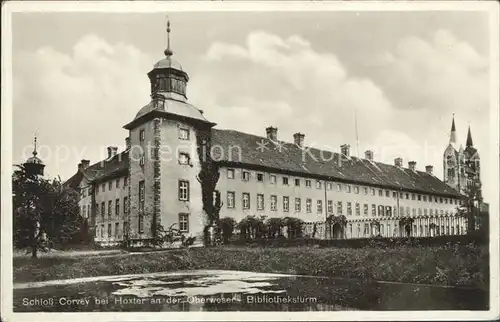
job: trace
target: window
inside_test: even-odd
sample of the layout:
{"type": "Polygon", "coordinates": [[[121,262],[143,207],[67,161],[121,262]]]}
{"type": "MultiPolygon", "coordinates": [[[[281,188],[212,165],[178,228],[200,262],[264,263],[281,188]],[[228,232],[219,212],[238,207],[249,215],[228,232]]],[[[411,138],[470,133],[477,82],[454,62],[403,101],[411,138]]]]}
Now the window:
{"type": "Polygon", "coordinates": [[[271,209],[272,211],[276,211],[277,209],[277,196],[275,195],[271,195],[270,197],[271,205],[271,209]]]}
{"type": "Polygon", "coordinates": [[[115,238],[118,238],[119,234],[119,223],[115,223],[115,238]]]}
{"type": "Polygon", "coordinates": [[[101,186],[102,188],[102,192],[105,192],[105,185],[103,182],[101,186]]]}
{"type": "Polygon", "coordinates": [[[372,216],[376,216],[376,205],[374,204],[372,204],[372,216]]]}
{"type": "Polygon", "coordinates": [[[385,193],[386,197],[390,197],[390,191],[388,190],[386,190],[386,195],[385,193]]]}
{"type": "Polygon", "coordinates": [[[368,216],[369,207],[368,204],[364,204],[364,216],[368,216]]]}
{"type": "Polygon", "coordinates": [[[297,179],[296,177],[295,182],[295,186],[300,186],[300,179],[297,179]]]}
{"type": "Polygon", "coordinates": [[[410,215],[410,208],[408,207],[406,207],[406,214],[409,215],[410,215]]]}
{"type": "Polygon", "coordinates": [[[141,129],[139,133],[139,139],[141,142],[145,140],[145,130],[143,129],[141,129]]]}
{"type": "Polygon", "coordinates": [[[384,206],[379,205],[378,208],[378,216],[383,216],[384,214],[384,206]]]}
{"type": "Polygon", "coordinates": [[[333,183],[329,182],[327,184],[327,190],[332,190],[332,184],[333,183]]]}
{"type": "Polygon", "coordinates": [[[424,216],[427,216],[428,214],[428,209],[426,208],[424,208],[423,212],[424,210],[424,216]]]}
{"type": "Polygon", "coordinates": [[[250,179],[250,173],[247,171],[242,171],[242,180],[247,181],[250,179]]]}
{"type": "Polygon", "coordinates": [[[179,230],[182,232],[188,232],[189,230],[189,215],[185,213],[181,213],[180,215],[179,213],[179,230]]]}
{"type": "Polygon", "coordinates": [[[289,210],[289,198],[288,196],[284,196],[283,199],[283,210],[284,212],[288,212],[289,210]]]}
{"type": "Polygon", "coordinates": [[[355,194],[359,194],[359,187],[357,186],[355,186],[354,189],[355,194]]]}
{"type": "Polygon", "coordinates": [[[283,185],[288,185],[288,177],[283,177],[282,180],[283,185]]]}
{"type": "Polygon", "coordinates": [[[243,209],[250,209],[250,197],[249,193],[243,193],[242,195],[243,209]]]}
{"type": "Polygon", "coordinates": [[[448,199],[446,197],[444,200],[445,205],[446,204],[448,203],[448,199]]]}
{"type": "Polygon", "coordinates": [[[229,191],[227,193],[227,207],[230,208],[234,208],[235,206],[235,192],[229,191]]]}
{"type": "Polygon", "coordinates": [[[234,179],[234,169],[227,169],[227,175],[228,179],[234,179]]]}
{"type": "Polygon", "coordinates": [[[189,165],[190,163],[190,157],[188,153],[179,153],[178,163],[182,165],[189,165]]]}
{"type": "Polygon", "coordinates": [[[103,238],[105,237],[104,232],[104,224],[102,224],[101,227],[101,235],[100,233],[102,239],[103,238]]]}
{"type": "Polygon", "coordinates": [[[362,189],[364,190],[364,194],[367,195],[368,193],[368,189],[369,188],[365,187],[362,189]]]}
{"type": "Polygon", "coordinates": [[[337,191],[341,191],[341,188],[342,190],[341,184],[337,184],[337,191]]]}
{"type": "Polygon", "coordinates": [[[295,198],[295,212],[301,212],[301,199],[299,198],[295,198]]]}
{"type": "Polygon", "coordinates": [[[183,128],[180,127],[179,130],[179,139],[184,140],[189,140],[190,134],[189,129],[183,128]]]}
{"type": "Polygon", "coordinates": [[[422,214],[422,209],[420,208],[418,208],[418,215],[421,216],[422,214]]]}
{"type": "Polygon", "coordinates": [[[416,216],[417,213],[415,208],[412,208],[412,215],[415,216],[416,216]]]}
{"type": "Polygon", "coordinates": [[[393,191],[393,198],[397,198],[397,192],[393,191]]]}
{"type": "Polygon", "coordinates": [[[371,189],[371,195],[373,195],[374,197],[375,193],[375,189],[371,189]]]}
{"type": "Polygon", "coordinates": [[[115,216],[118,217],[119,217],[120,213],[120,201],[121,200],[117,199],[115,201],[115,216]]]}
{"type": "Polygon", "coordinates": [[[385,209],[385,215],[389,217],[392,215],[392,207],[390,206],[386,206],[385,209]]]}
{"type": "Polygon", "coordinates": [[[420,195],[417,195],[417,200],[420,201],[422,200],[422,195],[418,194],[420,195]]]}
{"type": "Polygon", "coordinates": [[[111,219],[112,215],[112,202],[110,199],[108,202],[108,219],[111,219]]]}
{"type": "Polygon", "coordinates": [[[128,197],[124,197],[123,202],[124,215],[125,217],[128,213],[128,197]]]}
{"type": "Polygon", "coordinates": [[[425,195],[423,195],[423,201],[426,202],[427,200],[427,196],[425,195]]]}
{"type": "Polygon", "coordinates": [[[105,213],[105,202],[101,202],[101,213],[102,221],[104,221],[105,213]]]}
{"type": "Polygon", "coordinates": [[[264,175],[261,173],[257,173],[257,181],[259,182],[263,182],[264,178],[264,175]]]}
{"type": "Polygon", "coordinates": [[[189,201],[189,182],[184,180],[179,180],[178,185],[179,200],[185,201],[189,201]]]}
{"type": "Polygon", "coordinates": [[[405,198],[408,199],[409,199],[409,193],[406,193],[405,198]]]}
{"type": "Polygon", "coordinates": [[[264,208],[264,195],[262,194],[257,194],[257,210],[263,210],[264,208]]]}
{"type": "Polygon", "coordinates": [[[140,167],[141,166],[142,168],[145,164],[145,156],[143,152],[139,160],[140,167]]]}
{"type": "Polygon", "coordinates": [[[351,202],[347,202],[347,216],[352,216],[352,207],[351,202]]]}
{"type": "Polygon", "coordinates": [[[116,183],[114,184],[116,184],[116,188],[119,188],[120,186],[120,179],[116,179],[116,183]]]}
{"type": "Polygon", "coordinates": [[[360,205],[361,204],[357,203],[355,205],[356,216],[360,216],[360,205]]]}
{"type": "Polygon", "coordinates": [[[322,187],[322,182],[318,180],[316,182],[316,187],[317,189],[321,189],[322,187]]]}
{"type": "Polygon", "coordinates": [[[333,202],[332,200],[328,200],[327,203],[327,209],[328,213],[333,213],[333,202]]]}
{"type": "Polygon", "coordinates": [[[343,207],[342,205],[342,201],[338,201],[337,204],[337,215],[341,215],[342,213],[343,207]]]}
{"type": "Polygon", "coordinates": [[[379,189],[378,192],[379,197],[382,197],[383,195],[383,190],[379,189]]]}
{"type": "Polygon", "coordinates": [[[323,203],[322,205],[322,200],[317,200],[317,213],[322,213],[323,203]]]}
{"type": "Polygon", "coordinates": [[[350,185],[346,185],[346,192],[349,193],[351,192],[351,186],[350,185]]]}
{"type": "Polygon", "coordinates": [[[411,199],[414,200],[416,200],[416,195],[412,193],[411,195],[411,199]]]}
{"type": "Polygon", "coordinates": [[[99,185],[96,185],[96,194],[100,193],[99,192],[99,185]]]}
{"type": "Polygon", "coordinates": [[[139,182],[139,212],[142,213],[144,212],[145,206],[145,184],[144,180],[143,180],[139,182]]]}
{"type": "Polygon", "coordinates": [[[311,213],[312,211],[312,199],[308,198],[307,200],[306,198],[306,211],[307,213],[311,213]]]}
{"type": "Polygon", "coordinates": [[[276,175],[270,175],[269,178],[270,178],[270,182],[271,184],[275,184],[276,182],[276,175]]]}
{"type": "Polygon", "coordinates": [[[311,180],[305,180],[305,183],[306,187],[311,187],[311,180]]]}
{"type": "Polygon", "coordinates": [[[112,229],[111,224],[108,224],[108,238],[111,238],[112,233],[112,229]]]}

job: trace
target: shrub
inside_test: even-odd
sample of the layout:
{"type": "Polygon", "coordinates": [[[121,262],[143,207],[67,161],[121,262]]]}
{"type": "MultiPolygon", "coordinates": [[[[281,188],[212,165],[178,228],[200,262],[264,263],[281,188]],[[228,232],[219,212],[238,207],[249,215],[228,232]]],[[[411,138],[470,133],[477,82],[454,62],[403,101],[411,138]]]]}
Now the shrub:
{"type": "Polygon", "coordinates": [[[303,234],[302,233],[302,228],[304,224],[304,221],[298,218],[289,217],[285,217],[284,220],[284,224],[287,228],[288,236],[289,239],[297,238],[301,238],[303,234]]]}
{"type": "Polygon", "coordinates": [[[258,239],[265,235],[266,231],[264,223],[264,217],[247,216],[238,223],[237,227],[240,231],[240,238],[245,240],[258,239]]]}
{"type": "Polygon", "coordinates": [[[222,235],[224,243],[225,244],[229,243],[229,240],[232,236],[237,223],[234,218],[228,217],[224,217],[219,220],[219,225],[221,232],[222,230],[222,235]]]}
{"type": "Polygon", "coordinates": [[[268,238],[273,239],[282,236],[282,229],[285,225],[285,222],[283,218],[269,218],[265,221],[265,225],[268,233],[268,238]]]}

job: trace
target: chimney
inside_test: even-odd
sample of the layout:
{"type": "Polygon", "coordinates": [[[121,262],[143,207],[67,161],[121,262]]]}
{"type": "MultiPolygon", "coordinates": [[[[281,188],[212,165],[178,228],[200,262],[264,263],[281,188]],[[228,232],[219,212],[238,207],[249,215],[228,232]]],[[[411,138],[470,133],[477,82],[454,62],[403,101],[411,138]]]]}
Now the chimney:
{"type": "Polygon", "coordinates": [[[112,157],[117,154],[117,149],[118,149],[117,147],[109,146],[107,148],[108,155],[108,159],[112,157]]]}
{"type": "Polygon", "coordinates": [[[86,169],[89,165],[90,164],[90,160],[86,160],[84,159],[80,161],[82,162],[81,163],[82,169],[86,169]]]}
{"type": "Polygon", "coordinates": [[[416,171],[416,161],[409,161],[408,164],[408,168],[412,171],[416,171]]]}
{"type": "Polygon", "coordinates": [[[80,172],[84,169],[83,168],[81,161],[78,165],[78,172],[80,172]]]}
{"type": "Polygon", "coordinates": [[[298,146],[302,148],[304,145],[304,141],[305,135],[301,133],[296,133],[293,135],[294,141],[294,143],[298,146]]]}
{"type": "Polygon", "coordinates": [[[400,167],[402,167],[403,159],[400,157],[396,158],[394,160],[394,165],[400,167]]]}
{"type": "Polygon", "coordinates": [[[365,153],[365,159],[370,160],[368,161],[373,161],[373,158],[374,154],[372,150],[366,150],[365,153]]]}
{"type": "Polygon", "coordinates": [[[432,165],[429,165],[425,166],[426,173],[431,174],[429,175],[433,175],[433,167],[432,165]]]}
{"type": "Polygon", "coordinates": [[[344,144],[340,146],[341,150],[341,154],[347,157],[350,157],[350,145],[346,144],[344,144]]]}
{"type": "Polygon", "coordinates": [[[126,148],[124,149],[129,150],[131,148],[131,144],[130,137],[126,137],[125,140],[126,146],[125,144],[126,148]]]}
{"type": "Polygon", "coordinates": [[[270,126],[272,127],[267,127],[266,130],[267,138],[273,141],[278,141],[277,134],[278,129],[275,127],[270,126]]]}

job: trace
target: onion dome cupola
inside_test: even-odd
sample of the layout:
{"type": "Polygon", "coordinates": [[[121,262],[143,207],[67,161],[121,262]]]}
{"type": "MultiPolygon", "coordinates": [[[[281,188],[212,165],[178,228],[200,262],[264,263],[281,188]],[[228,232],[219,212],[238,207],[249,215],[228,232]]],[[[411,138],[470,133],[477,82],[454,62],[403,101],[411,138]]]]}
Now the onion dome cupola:
{"type": "Polygon", "coordinates": [[[23,165],[27,173],[31,175],[38,175],[43,176],[44,172],[44,169],[45,165],[44,165],[42,160],[38,157],[37,156],[38,152],[37,151],[37,138],[35,135],[34,141],[34,145],[33,156],[32,156],[26,160],[26,161],[23,165]]]}
{"type": "Polygon", "coordinates": [[[151,94],[152,98],[156,94],[160,94],[165,97],[185,101],[187,100],[186,91],[186,85],[189,79],[188,75],[182,68],[181,64],[173,58],[173,52],[170,46],[170,21],[167,21],[167,47],[164,52],[165,57],[156,63],[153,68],[148,74],[151,85],[151,94]]]}
{"type": "Polygon", "coordinates": [[[133,120],[124,126],[124,128],[130,130],[155,117],[165,117],[186,120],[201,127],[212,127],[216,125],[205,118],[202,111],[188,102],[186,94],[186,86],[189,79],[188,75],[182,68],[181,64],[172,58],[173,54],[170,45],[170,23],[168,20],[167,25],[167,47],[164,52],[165,58],[157,62],[151,71],[147,74],[151,84],[151,101],[140,109],[133,120]]]}

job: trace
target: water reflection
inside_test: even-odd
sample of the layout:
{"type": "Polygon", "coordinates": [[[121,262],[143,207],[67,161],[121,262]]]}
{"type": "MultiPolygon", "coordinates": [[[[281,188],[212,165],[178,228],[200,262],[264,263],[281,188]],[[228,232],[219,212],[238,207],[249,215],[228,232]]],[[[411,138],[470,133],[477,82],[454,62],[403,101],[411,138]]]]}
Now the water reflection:
{"type": "Polygon", "coordinates": [[[14,310],[18,312],[35,311],[57,312],[72,311],[259,311],[321,311],[356,310],[487,310],[488,297],[486,292],[472,289],[459,289],[417,285],[368,282],[345,279],[291,276],[232,271],[191,271],[184,274],[151,274],[147,276],[138,276],[97,280],[85,283],[52,285],[14,290],[14,310]]]}

